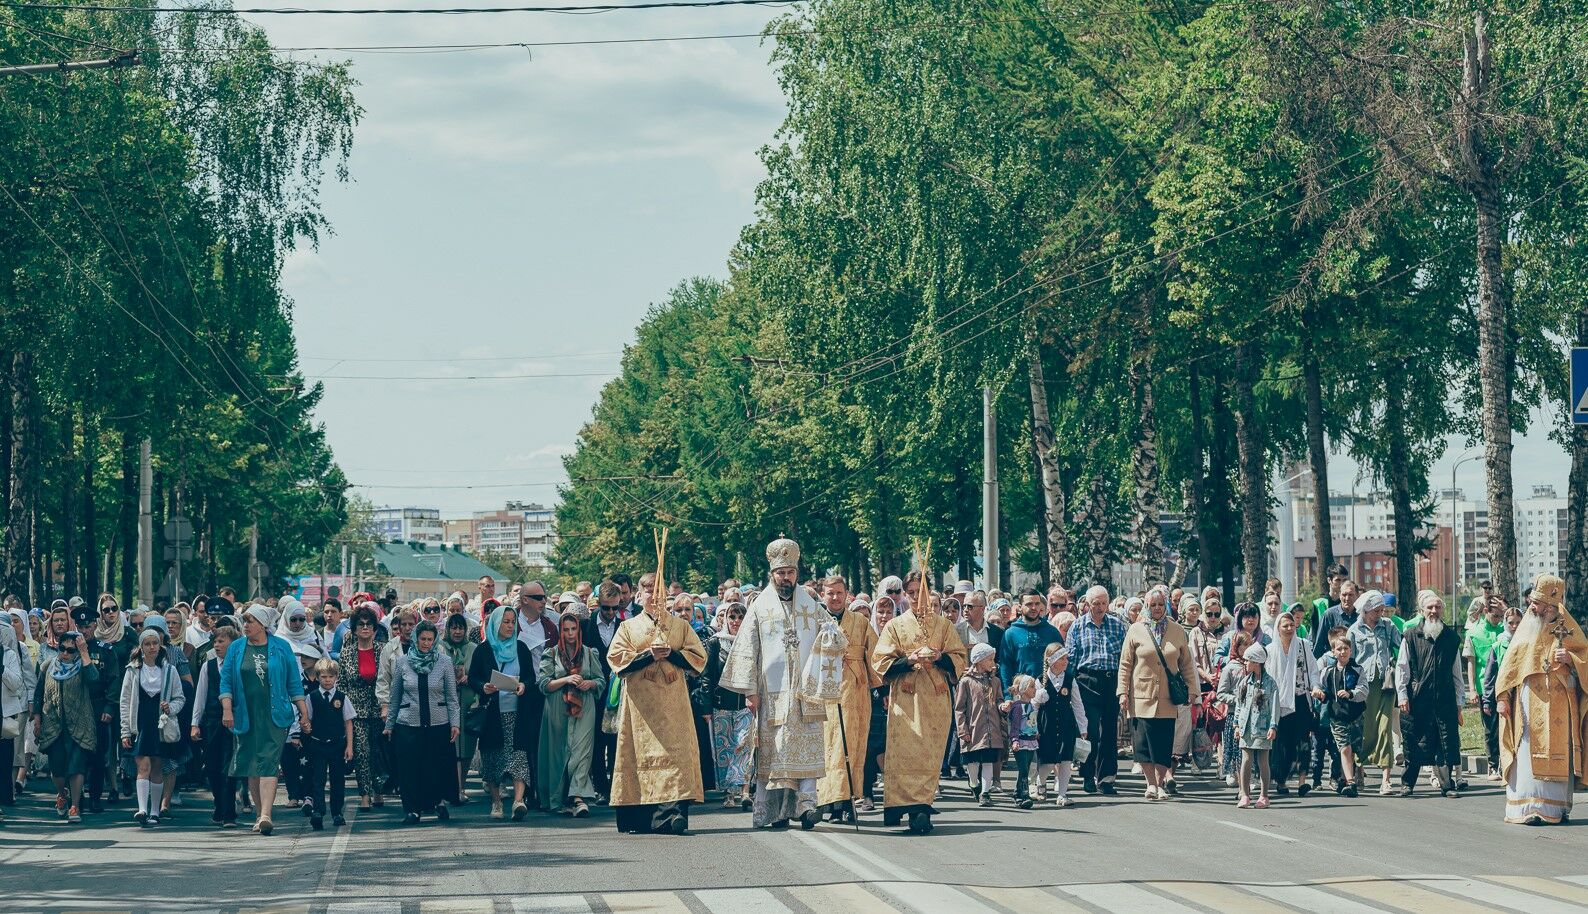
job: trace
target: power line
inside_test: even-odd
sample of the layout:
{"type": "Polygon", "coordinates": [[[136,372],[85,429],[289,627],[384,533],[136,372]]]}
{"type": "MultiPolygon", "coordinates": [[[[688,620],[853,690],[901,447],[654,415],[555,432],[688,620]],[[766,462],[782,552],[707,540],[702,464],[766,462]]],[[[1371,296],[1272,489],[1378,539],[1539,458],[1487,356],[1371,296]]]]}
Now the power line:
{"type": "Polygon", "coordinates": [[[418,377],[414,376],[338,375],[305,376],[305,380],[322,381],[382,381],[415,382],[476,381],[492,381],[537,379],[550,380],[597,377],[613,378],[621,376],[615,372],[575,372],[554,374],[472,375],[418,377]]]}
{"type": "Polygon", "coordinates": [[[536,353],[512,356],[478,357],[467,356],[445,357],[426,357],[418,358],[398,356],[382,357],[351,357],[298,355],[300,361],[326,361],[352,363],[404,364],[411,363],[443,363],[466,364],[480,362],[507,361],[527,361],[535,359],[563,360],[567,359],[600,357],[623,354],[624,350],[609,350],[603,351],[560,354],[544,354],[536,353]]]}
{"type": "Polygon", "coordinates": [[[578,5],[426,8],[418,7],[392,8],[300,7],[265,8],[104,6],[80,4],[23,3],[2,3],[0,7],[21,10],[69,11],[91,13],[161,13],[215,15],[431,15],[457,16],[462,15],[528,13],[561,14],[596,14],[663,9],[689,9],[750,6],[761,7],[784,7],[792,5],[802,0],[653,0],[643,3],[578,5]]]}

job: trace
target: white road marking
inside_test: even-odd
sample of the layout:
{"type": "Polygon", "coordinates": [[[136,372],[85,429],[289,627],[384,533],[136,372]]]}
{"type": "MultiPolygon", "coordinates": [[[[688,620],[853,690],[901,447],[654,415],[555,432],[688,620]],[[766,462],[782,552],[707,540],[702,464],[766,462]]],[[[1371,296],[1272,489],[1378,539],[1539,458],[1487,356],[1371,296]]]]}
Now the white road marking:
{"type": "Polygon", "coordinates": [[[401,900],[385,900],[375,901],[342,902],[328,905],[326,914],[401,914],[402,906],[401,900]]]}
{"type": "Polygon", "coordinates": [[[1246,891],[1302,911],[1330,912],[1330,914],[1383,914],[1383,909],[1372,907],[1308,886],[1290,884],[1268,885],[1244,884],[1240,887],[1246,891]]]}
{"type": "Polygon", "coordinates": [[[694,895],[710,910],[719,914],[785,914],[790,914],[790,909],[765,889],[757,888],[736,889],[695,890],[694,895]]]}
{"type": "Polygon", "coordinates": [[[1131,884],[1120,883],[1072,885],[1058,886],[1060,891],[1078,898],[1092,905],[1111,911],[1149,911],[1172,912],[1176,914],[1197,914],[1194,909],[1131,884]]]}
{"type": "Polygon", "coordinates": [[[849,836],[828,832],[820,836],[832,842],[853,857],[866,861],[870,866],[895,880],[906,882],[921,881],[923,877],[902,866],[887,860],[867,849],[849,836]]]}
{"type": "Polygon", "coordinates": [[[1524,910],[1534,914],[1571,914],[1582,910],[1580,906],[1514,889],[1463,877],[1451,877],[1414,878],[1413,883],[1435,889],[1439,889],[1466,899],[1496,906],[1506,910],[1524,910]]]}
{"type": "Polygon", "coordinates": [[[583,895],[569,894],[565,895],[535,896],[513,897],[512,904],[515,914],[589,914],[593,910],[583,895]]]}
{"type": "Polygon", "coordinates": [[[332,841],[321,880],[318,885],[317,895],[322,897],[334,895],[343,859],[359,809],[355,803],[346,813],[347,826],[338,830],[332,841]]]}
{"type": "Polygon", "coordinates": [[[791,832],[792,837],[802,842],[864,881],[873,882],[886,878],[883,874],[872,869],[853,857],[840,852],[825,841],[804,832],[791,832]]]}
{"type": "Polygon", "coordinates": [[[1588,876],[1562,876],[1558,879],[1565,881],[1581,885],[1588,886],[1588,876]]]}
{"type": "Polygon", "coordinates": [[[1251,833],[1288,843],[1296,843],[1296,839],[1292,838],[1259,828],[1225,820],[1215,820],[1222,824],[1251,833]]]}
{"type": "Polygon", "coordinates": [[[997,914],[994,909],[977,901],[967,894],[947,885],[919,882],[883,883],[874,886],[919,914],[997,914]]]}

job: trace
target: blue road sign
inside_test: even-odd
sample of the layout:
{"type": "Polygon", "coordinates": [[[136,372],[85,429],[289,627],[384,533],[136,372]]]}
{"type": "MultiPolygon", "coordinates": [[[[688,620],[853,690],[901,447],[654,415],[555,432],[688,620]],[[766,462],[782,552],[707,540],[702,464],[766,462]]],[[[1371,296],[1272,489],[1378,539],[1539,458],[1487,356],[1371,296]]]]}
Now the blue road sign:
{"type": "Polygon", "coordinates": [[[1571,412],[1572,422],[1577,425],[1588,424],[1588,347],[1572,347],[1570,361],[1571,412]]]}

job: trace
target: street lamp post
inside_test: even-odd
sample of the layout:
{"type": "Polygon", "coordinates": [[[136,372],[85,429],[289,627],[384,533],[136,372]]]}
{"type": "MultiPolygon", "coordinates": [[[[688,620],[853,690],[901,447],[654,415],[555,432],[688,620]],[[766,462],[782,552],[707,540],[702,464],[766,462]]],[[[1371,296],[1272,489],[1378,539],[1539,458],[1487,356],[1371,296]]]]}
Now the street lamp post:
{"type": "Polygon", "coordinates": [[[1456,604],[1459,582],[1459,569],[1461,558],[1456,545],[1458,517],[1457,513],[1457,494],[1456,479],[1458,467],[1482,455],[1475,451],[1463,456],[1452,465],[1451,505],[1452,529],[1452,568],[1451,573],[1452,589],[1450,597],[1452,609],[1456,604]]]}

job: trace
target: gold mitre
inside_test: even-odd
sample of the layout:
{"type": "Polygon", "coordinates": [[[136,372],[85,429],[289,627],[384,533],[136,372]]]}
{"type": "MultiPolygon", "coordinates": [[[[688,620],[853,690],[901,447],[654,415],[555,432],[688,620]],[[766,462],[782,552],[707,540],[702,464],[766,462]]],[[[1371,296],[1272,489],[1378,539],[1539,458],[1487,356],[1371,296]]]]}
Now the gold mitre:
{"type": "Polygon", "coordinates": [[[797,543],[785,537],[776,540],[768,545],[766,553],[770,570],[774,572],[782,568],[791,567],[798,569],[800,558],[800,548],[797,543]]]}

